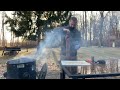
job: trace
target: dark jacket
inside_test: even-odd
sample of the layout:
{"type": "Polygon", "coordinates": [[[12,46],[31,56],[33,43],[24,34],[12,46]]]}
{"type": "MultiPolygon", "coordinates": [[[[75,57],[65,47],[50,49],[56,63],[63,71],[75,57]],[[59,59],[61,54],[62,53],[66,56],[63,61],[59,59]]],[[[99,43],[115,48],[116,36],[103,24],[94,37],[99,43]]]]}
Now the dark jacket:
{"type": "Polygon", "coordinates": [[[63,43],[61,47],[61,55],[64,55],[65,56],[69,53],[70,57],[76,57],[77,55],[77,51],[79,48],[76,49],[75,46],[78,45],[80,46],[81,39],[81,35],[80,31],[79,31],[76,29],[72,29],[68,26],[65,26],[67,27],[63,27],[70,30],[69,36],[68,33],[64,31],[63,32],[63,36],[62,37],[63,43]],[[69,52],[67,52],[66,51],[67,46],[66,45],[67,41],[66,43],[67,38],[69,38],[69,46],[70,44],[69,52]],[[68,37],[66,36],[68,35],[68,37]]]}

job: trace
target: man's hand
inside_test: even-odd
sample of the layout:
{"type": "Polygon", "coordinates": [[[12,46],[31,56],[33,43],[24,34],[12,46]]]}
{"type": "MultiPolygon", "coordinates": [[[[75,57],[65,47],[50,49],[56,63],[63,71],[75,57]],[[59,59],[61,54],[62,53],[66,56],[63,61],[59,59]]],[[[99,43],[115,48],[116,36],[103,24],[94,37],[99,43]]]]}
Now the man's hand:
{"type": "Polygon", "coordinates": [[[78,50],[80,47],[80,45],[75,45],[75,49],[78,50]]]}
{"type": "Polygon", "coordinates": [[[63,31],[70,32],[70,30],[69,29],[65,29],[64,27],[63,31]]]}
{"type": "Polygon", "coordinates": [[[75,43],[74,41],[75,48],[77,51],[80,47],[80,44],[77,40],[75,43]]]}

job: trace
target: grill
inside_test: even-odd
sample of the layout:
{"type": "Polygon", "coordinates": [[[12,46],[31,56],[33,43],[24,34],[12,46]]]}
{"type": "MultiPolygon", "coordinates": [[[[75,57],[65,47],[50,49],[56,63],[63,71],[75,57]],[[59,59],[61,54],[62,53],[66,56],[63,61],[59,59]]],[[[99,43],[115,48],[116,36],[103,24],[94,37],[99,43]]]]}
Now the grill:
{"type": "Polygon", "coordinates": [[[7,63],[7,71],[8,72],[4,73],[4,75],[6,78],[7,79],[36,79],[36,61],[34,59],[26,58],[19,58],[21,59],[9,60],[7,63]]]}

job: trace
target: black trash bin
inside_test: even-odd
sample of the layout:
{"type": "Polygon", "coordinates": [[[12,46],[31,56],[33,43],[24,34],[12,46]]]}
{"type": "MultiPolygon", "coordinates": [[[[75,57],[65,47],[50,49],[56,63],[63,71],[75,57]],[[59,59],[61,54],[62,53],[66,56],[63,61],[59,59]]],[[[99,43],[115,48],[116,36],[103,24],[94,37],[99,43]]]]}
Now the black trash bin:
{"type": "Polygon", "coordinates": [[[9,60],[7,63],[7,69],[6,76],[5,74],[6,79],[36,79],[36,61],[34,59],[28,58],[22,58],[14,60],[9,60]]]}

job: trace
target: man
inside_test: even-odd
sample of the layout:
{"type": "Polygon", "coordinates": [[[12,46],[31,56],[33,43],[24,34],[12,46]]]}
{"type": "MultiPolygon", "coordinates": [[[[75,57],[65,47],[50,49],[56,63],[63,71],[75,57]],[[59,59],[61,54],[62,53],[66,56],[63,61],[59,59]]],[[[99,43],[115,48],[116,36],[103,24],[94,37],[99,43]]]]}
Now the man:
{"type": "MultiPolygon", "coordinates": [[[[63,60],[77,60],[77,51],[80,47],[81,36],[80,31],[79,32],[76,28],[77,24],[77,18],[75,17],[71,17],[69,21],[69,25],[64,27],[63,32],[63,38],[62,36],[63,43],[61,47],[60,59],[63,60]]],[[[67,69],[73,74],[76,74],[77,72],[77,67],[71,67],[67,69]]]]}

